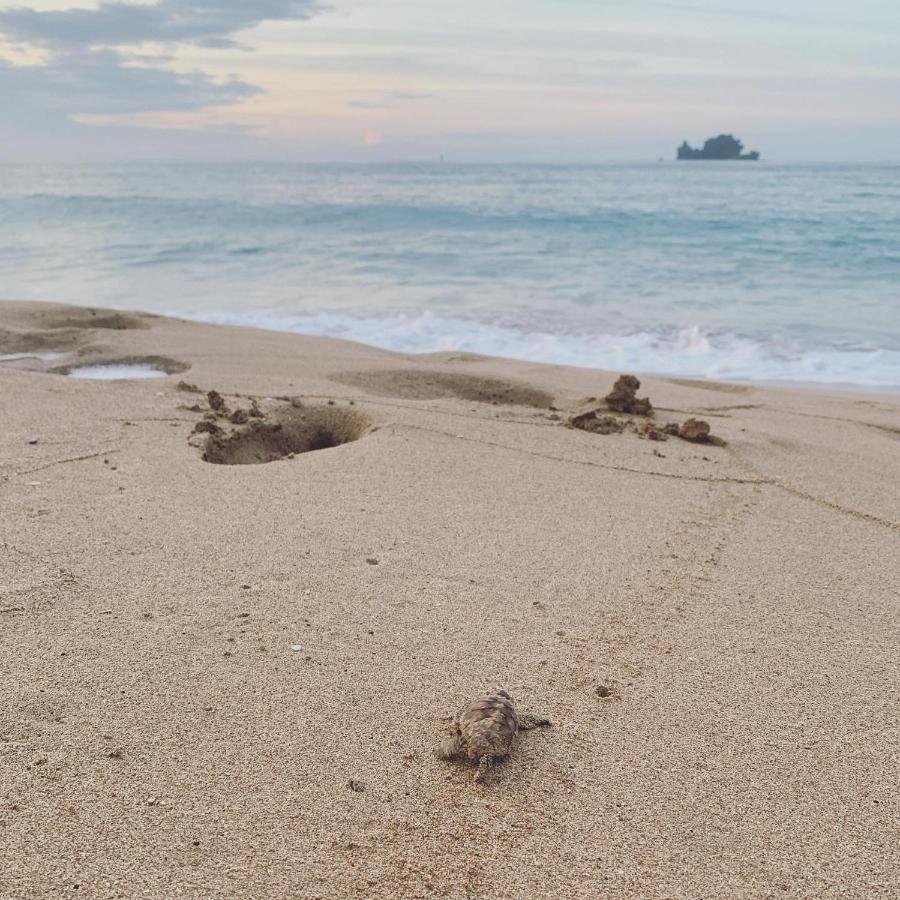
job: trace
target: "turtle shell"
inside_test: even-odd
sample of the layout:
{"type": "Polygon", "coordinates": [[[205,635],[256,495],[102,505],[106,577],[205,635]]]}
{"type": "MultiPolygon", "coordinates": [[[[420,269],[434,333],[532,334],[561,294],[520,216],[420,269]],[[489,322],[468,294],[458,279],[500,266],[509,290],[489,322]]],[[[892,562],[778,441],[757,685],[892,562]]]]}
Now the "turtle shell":
{"type": "Polygon", "coordinates": [[[506,691],[498,691],[493,694],[477,699],[461,709],[457,716],[457,722],[466,756],[472,760],[478,760],[483,756],[500,757],[508,755],[510,751],[519,728],[519,724],[513,701],[506,691]]]}

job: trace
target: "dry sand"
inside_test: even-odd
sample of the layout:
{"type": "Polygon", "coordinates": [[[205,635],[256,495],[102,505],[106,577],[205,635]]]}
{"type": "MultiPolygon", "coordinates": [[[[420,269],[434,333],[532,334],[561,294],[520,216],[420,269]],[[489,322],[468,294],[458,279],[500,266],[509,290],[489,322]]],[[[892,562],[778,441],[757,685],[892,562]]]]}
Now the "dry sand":
{"type": "MultiPolygon", "coordinates": [[[[307,898],[896,897],[900,895],[898,805],[898,562],[900,558],[900,402],[896,397],[751,388],[646,378],[643,385],[663,422],[704,417],[728,447],[644,440],[632,431],[602,436],[564,427],[565,419],[608,391],[616,374],[459,355],[403,356],[347,342],[44,305],[0,304],[0,352],[62,348],[70,358],[0,361],[0,897],[307,898]],[[472,770],[433,758],[442,715],[495,686],[508,689],[523,710],[549,715],[555,727],[527,732],[487,787],[472,784],[472,770]],[[231,411],[256,397],[270,427],[279,396],[302,398],[282,419],[291,441],[327,448],[261,465],[214,465],[202,460],[206,397],[176,388],[179,379],[220,392],[231,411]],[[88,382],[48,371],[73,360],[163,357],[177,374],[147,381],[88,382]]],[[[240,456],[277,445],[274,428],[240,456]]]]}

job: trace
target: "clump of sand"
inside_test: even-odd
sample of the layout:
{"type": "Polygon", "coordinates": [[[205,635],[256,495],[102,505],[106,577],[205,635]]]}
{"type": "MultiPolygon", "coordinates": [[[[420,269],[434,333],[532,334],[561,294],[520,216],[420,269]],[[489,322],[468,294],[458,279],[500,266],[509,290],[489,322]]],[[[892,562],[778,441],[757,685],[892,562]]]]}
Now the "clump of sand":
{"type": "Polygon", "coordinates": [[[604,399],[607,409],[622,413],[625,417],[607,414],[600,408],[588,410],[570,417],[567,424],[573,428],[603,435],[616,434],[628,430],[643,438],[655,441],[666,441],[671,435],[695,443],[707,443],[723,447],[725,441],[711,434],[708,422],[691,417],[680,425],[674,422],[659,423],[654,420],[655,414],[649,397],[637,398],[636,394],[641,382],[633,375],[624,374],[619,376],[610,392],[604,399]]]}
{"type": "Polygon", "coordinates": [[[635,376],[626,374],[619,377],[610,392],[605,398],[606,405],[611,410],[635,415],[648,416],[653,415],[653,409],[649,398],[637,398],[636,394],[641,382],[635,376]]]}

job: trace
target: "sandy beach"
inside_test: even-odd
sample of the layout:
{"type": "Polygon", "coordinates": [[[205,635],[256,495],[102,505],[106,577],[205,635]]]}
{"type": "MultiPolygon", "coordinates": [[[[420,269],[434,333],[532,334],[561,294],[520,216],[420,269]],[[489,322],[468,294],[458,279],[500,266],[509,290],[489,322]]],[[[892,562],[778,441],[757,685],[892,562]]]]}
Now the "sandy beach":
{"type": "Polygon", "coordinates": [[[702,418],[721,443],[648,439],[639,416],[619,433],[598,434],[566,426],[573,416],[599,407],[619,374],[452,353],[407,356],[348,342],[76,307],[5,302],[0,314],[0,898],[196,898],[892,898],[900,895],[898,672],[900,665],[900,397],[639,377],[660,425],[702,418]],[[554,726],[521,733],[511,757],[479,786],[470,767],[434,758],[442,716],[495,687],[509,690],[521,710],[547,716],[554,726]],[[147,362],[170,371],[167,377],[111,381],[66,377],[68,367],[115,361],[147,362]]]}

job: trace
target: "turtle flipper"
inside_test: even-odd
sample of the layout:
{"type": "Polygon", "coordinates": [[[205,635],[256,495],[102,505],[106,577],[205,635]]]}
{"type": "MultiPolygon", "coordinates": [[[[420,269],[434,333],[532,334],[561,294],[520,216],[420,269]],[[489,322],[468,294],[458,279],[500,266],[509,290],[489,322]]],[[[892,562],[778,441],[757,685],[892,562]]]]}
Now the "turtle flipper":
{"type": "Polygon", "coordinates": [[[475,783],[485,783],[487,780],[487,776],[500,757],[484,754],[478,761],[478,766],[474,778],[475,783]]]}
{"type": "Polygon", "coordinates": [[[547,718],[529,714],[524,714],[519,717],[519,730],[529,730],[538,727],[552,727],[552,722],[547,718]]]}

